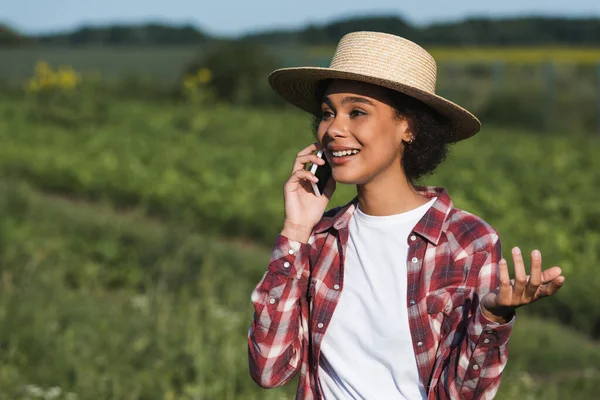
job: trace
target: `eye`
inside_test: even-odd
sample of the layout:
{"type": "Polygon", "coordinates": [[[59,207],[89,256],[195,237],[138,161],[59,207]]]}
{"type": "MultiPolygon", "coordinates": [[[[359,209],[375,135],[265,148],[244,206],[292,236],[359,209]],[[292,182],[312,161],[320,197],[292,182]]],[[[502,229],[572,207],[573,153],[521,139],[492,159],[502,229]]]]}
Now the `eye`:
{"type": "Polygon", "coordinates": [[[365,115],[367,114],[363,111],[358,109],[353,109],[349,114],[351,118],[357,117],[360,116],[365,115]]]}
{"type": "Polygon", "coordinates": [[[333,112],[329,110],[322,110],[321,112],[321,116],[322,120],[325,120],[334,116],[333,112]]]}

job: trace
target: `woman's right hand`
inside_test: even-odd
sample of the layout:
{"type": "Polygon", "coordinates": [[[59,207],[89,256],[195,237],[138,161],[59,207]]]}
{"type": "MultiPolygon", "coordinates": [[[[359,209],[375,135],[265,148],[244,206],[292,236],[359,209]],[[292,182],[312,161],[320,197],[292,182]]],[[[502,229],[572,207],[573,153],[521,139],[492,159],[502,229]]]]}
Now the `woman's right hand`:
{"type": "Polygon", "coordinates": [[[335,189],[335,180],[331,177],[327,183],[323,195],[319,197],[314,194],[311,183],[319,181],[315,175],[305,169],[305,165],[310,162],[321,166],[326,162],[319,158],[314,152],[318,149],[317,143],[313,143],[298,153],[293,166],[291,175],[284,187],[285,220],[282,235],[290,239],[305,243],[307,242],[315,225],[319,222],[323,215],[327,205],[335,189]]]}

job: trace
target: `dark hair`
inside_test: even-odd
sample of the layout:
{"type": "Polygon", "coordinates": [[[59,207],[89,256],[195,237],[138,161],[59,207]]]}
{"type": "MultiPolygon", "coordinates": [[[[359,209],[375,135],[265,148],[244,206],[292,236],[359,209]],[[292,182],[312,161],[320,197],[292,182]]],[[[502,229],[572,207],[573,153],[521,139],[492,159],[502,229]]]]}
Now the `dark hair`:
{"type": "MultiPolygon", "coordinates": [[[[393,90],[389,90],[389,97],[395,110],[396,118],[403,118],[407,120],[414,139],[411,144],[405,143],[401,164],[407,178],[412,184],[421,177],[431,174],[444,160],[448,154],[449,146],[454,140],[454,133],[450,121],[435,110],[416,99],[393,90]]],[[[320,103],[329,81],[322,81],[316,94],[320,103]]],[[[313,130],[316,136],[321,119],[320,115],[313,118],[313,130]]]]}

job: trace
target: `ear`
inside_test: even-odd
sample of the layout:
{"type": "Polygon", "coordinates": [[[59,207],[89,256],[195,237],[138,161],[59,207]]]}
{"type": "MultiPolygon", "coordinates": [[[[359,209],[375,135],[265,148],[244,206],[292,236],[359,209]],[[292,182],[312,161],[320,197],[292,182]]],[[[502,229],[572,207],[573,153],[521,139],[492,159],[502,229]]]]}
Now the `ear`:
{"type": "Polygon", "coordinates": [[[398,133],[400,136],[401,140],[405,145],[407,144],[411,144],[414,140],[414,136],[409,122],[408,119],[404,118],[400,118],[398,121],[398,133]]]}

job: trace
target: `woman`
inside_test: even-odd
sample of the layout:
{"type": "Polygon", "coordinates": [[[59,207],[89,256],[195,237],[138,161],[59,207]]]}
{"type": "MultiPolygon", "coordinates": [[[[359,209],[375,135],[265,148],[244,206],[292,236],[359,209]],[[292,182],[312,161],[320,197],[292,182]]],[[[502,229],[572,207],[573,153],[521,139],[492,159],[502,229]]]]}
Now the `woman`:
{"type": "Polygon", "coordinates": [[[300,372],[297,399],[491,399],[497,391],[508,354],[507,344],[515,321],[515,309],[556,292],[565,281],[558,266],[542,272],[540,251],[532,252],[531,276],[527,276],[519,248],[512,249],[516,280],[510,281],[506,260],[502,260],[498,233],[478,217],[453,207],[448,193],[442,188],[413,186],[414,180],[433,171],[443,160],[448,144],[465,139],[480,131],[480,123],[470,112],[435,94],[436,63],[424,49],[405,39],[382,33],[356,32],[342,37],[329,68],[290,68],[275,71],[269,78],[271,86],[287,100],[317,117],[317,142],[298,152],[290,177],[284,186],[285,220],[281,234],[277,237],[268,270],[252,294],[255,312],[248,340],[251,377],[264,388],[282,386],[300,372]],[[322,197],[314,194],[310,184],[318,179],[304,168],[307,163],[325,164],[313,152],[322,148],[333,171],[322,197]],[[324,212],[337,183],[357,185],[357,196],[347,205],[324,212]]]}

